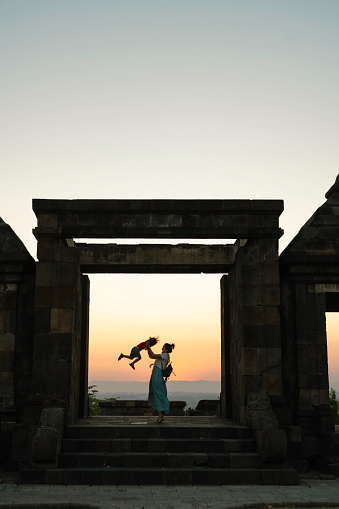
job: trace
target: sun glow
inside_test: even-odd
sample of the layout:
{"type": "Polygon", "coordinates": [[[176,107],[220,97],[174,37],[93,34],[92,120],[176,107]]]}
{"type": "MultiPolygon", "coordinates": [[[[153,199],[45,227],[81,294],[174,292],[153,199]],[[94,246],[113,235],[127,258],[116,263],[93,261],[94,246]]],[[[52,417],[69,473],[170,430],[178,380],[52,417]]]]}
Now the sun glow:
{"type": "Polygon", "coordinates": [[[142,351],[142,360],[137,363],[135,371],[130,368],[127,359],[117,360],[120,353],[129,354],[132,347],[151,336],[159,335],[159,342],[153,351],[160,354],[163,343],[167,342],[176,344],[171,356],[177,380],[220,380],[220,290],[219,283],[221,275],[100,275],[90,276],[91,285],[90,346],[89,379],[112,380],[130,380],[147,381],[151,375],[149,365],[153,362],[149,359],[146,351],[142,351]]]}

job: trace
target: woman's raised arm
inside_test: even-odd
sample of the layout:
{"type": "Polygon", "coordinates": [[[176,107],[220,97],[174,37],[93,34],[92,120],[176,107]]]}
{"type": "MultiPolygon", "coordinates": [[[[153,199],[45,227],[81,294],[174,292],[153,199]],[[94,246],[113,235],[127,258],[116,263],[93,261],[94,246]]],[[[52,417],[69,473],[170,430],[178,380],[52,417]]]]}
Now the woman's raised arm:
{"type": "Polygon", "coordinates": [[[161,358],[161,354],[155,354],[150,347],[149,349],[148,347],[148,354],[151,359],[154,359],[161,358]]]}

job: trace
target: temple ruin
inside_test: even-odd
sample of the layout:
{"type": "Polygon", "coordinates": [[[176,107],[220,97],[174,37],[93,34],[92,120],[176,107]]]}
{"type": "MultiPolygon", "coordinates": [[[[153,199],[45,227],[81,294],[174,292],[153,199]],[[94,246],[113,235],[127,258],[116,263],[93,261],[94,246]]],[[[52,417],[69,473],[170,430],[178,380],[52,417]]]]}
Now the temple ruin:
{"type": "Polygon", "coordinates": [[[63,200],[33,199],[33,209],[37,218],[37,226],[33,231],[37,241],[37,262],[33,259],[9,225],[0,219],[0,343],[1,461],[4,468],[29,468],[39,462],[57,465],[57,457],[64,430],[76,420],[88,416],[89,273],[220,273],[221,343],[221,378],[220,411],[222,419],[233,419],[253,433],[262,462],[283,463],[299,471],[314,469],[336,475],[339,471],[339,441],[330,412],[325,312],[339,310],[339,177],[326,195],[326,200],[279,256],[279,240],[283,233],[278,223],[283,209],[283,200],[63,200]],[[134,245],[115,244],[114,239],[131,239],[168,239],[168,244],[134,245]],[[185,239],[234,239],[234,244],[185,244],[185,239]],[[76,239],[99,239],[112,239],[108,244],[80,243],[76,239]],[[183,239],[183,243],[172,245],[170,239],[183,239]],[[48,444],[49,452],[41,453],[44,444],[48,444]]]}

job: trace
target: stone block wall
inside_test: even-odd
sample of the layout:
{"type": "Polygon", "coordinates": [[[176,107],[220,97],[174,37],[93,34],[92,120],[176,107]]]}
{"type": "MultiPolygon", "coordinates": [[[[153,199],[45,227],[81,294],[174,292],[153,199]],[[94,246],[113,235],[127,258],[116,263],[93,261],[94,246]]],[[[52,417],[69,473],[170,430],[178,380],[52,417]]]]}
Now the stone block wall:
{"type": "Polygon", "coordinates": [[[298,283],[295,285],[296,297],[296,331],[298,340],[297,345],[298,372],[299,374],[299,409],[308,409],[312,408],[316,405],[329,405],[328,369],[327,356],[326,319],[325,315],[326,311],[326,293],[316,293],[311,290],[313,285],[298,283]]]}
{"type": "Polygon", "coordinates": [[[229,322],[225,336],[229,335],[229,344],[226,349],[230,364],[230,370],[232,409],[232,415],[244,424],[246,419],[246,412],[247,396],[251,393],[264,390],[272,398],[272,403],[280,399],[283,393],[281,370],[281,346],[279,306],[280,302],[280,287],[277,239],[251,239],[244,243],[239,242],[234,264],[228,275],[227,287],[228,301],[228,318],[229,322]]]}
{"type": "Polygon", "coordinates": [[[35,262],[21,242],[10,227],[0,219],[0,247],[1,251],[0,258],[0,401],[3,420],[6,413],[21,417],[23,412],[24,401],[29,392],[30,382],[33,338],[34,283],[35,273],[35,262]]]}
{"type": "Polygon", "coordinates": [[[14,429],[17,423],[22,421],[27,398],[30,393],[31,383],[33,340],[33,328],[35,277],[35,262],[23,244],[10,227],[0,218],[0,414],[1,418],[0,439],[2,444],[0,457],[1,461],[8,460],[12,453],[12,449],[16,444],[14,429]]]}
{"type": "Polygon", "coordinates": [[[34,284],[34,274],[18,274],[6,275],[6,279],[12,278],[12,282],[6,282],[0,283],[0,364],[1,368],[0,377],[0,402],[2,410],[2,416],[5,420],[5,414],[13,414],[14,420],[22,418],[25,400],[29,393],[30,387],[32,354],[33,334],[32,320],[33,316],[34,284]]]}
{"type": "Polygon", "coordinates": [[[326,311],[339,311],[339,246],[338,242],[339,228],[339,175],[335,183],[326,194],[327,201],[318,208],[283,252],[280,257],[281,287],[281,319],[284,392],[291,414],[292,428],[298,429],[300,436],[300,453],[299,460],[307,467],[317,468],[321,457],[323,467],[332,464],[337,461],[337,456],[331,445],[334,425],[330,415],[326,331],[326,311]]]}
{"type": "Polygon", "coordinates": [[[285,396],[289,404],[292,424],[300,429],[300,456],[307,466],[315,467],[321,453],[322,448],[326,441],[325,436],[334,431],[334,424],[330,414],[327,350],[326,323],[326,286],[322,288],[322,292],[317,291],[317,284],[311,283],[309,277],[290,278],[283,274],[281,287],[282,342],[283,372],[285,396]],[[301,281],[306,278],[310,281],[301,281]]]}
{"type": "Polygon", "coordinates": [[[82,283],[82,277],[77,252],[72,242],[61,239],[54,240],[46,239],[40,239],[38,246],[38,255],[39,259],[36,270],[36,282],[33,365],[32,380],[32,394],[43,394],[43,407],[57,406],[64,409],[66,414],[66,422],[70,422],[79,415],[79,395],[81,352],[82,283]]]}

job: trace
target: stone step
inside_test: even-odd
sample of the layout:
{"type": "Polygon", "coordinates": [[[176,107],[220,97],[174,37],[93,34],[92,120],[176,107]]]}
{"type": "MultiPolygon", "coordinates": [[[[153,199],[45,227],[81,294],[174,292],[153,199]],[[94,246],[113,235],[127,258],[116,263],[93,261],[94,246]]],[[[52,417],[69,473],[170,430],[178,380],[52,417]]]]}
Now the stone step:
{"type": "Polygon", "coordinates": [[[258,468],[260,465],[260,455],[255,453],[234,454],[216,453],[171,453],[126,452],[122,453],[62,453],[59,457],[59,468],[117,467],[148,467],[195,468],[200,467],[219,468],[258,468]]]}
{"type": "Polygon", "coordinates": [[[135,422],[134,425],[121,426],[77,426],[71,425],[66,428],[64,438],[89,439],[96,439],[100,438],[104,439],[125,438],[181,438],[185,439],[192,438],[212,438],[235,439],[244,439],[253,437],[250,428],[239,426],[234,426],[230,427],[226,426],[180,426],[152,425],[138,426],[138,422],[135,422]]]}
{"type": "Polygon", "coordinates": [[[20,483],[24,484],[79,485],[138,485],[142,484],[155,485],[238,485],[243,484],[252,485],[256,484],[269,485],[298,485],[298,473],[293,469],[268,469],[246,468],[234,468],[230,469],[201,467],[193,468],[179,468],[111,467],[103,467],[100,468],[23,469],[20,473],[20,483]]]}
{"type": "Polygon", "coordinates": [[[41,465],[39,469],[35,468],[21,470],[21,483],[59,484],[116,484],[192,485],[269,484],[292,485],[298,484],[298,473],[284,465],[272,465],[268,468],[262,466],[260,455],[256,453],[256,445],[250,429],[233,423],[224,423],[219,420],[214,419],[169,420],[161,426],[145,420],[120,418],[113,421],[106,418],[82,420],[80,425],[74,424],[66,427],[57,469],[50,469],[48,465],[41,465]]]}
{"type": "Polygon", "coordinates": [[[206,438],[191,438],[187,439],[181,438],[162,438],[144,439],[130,438],[108,439],[85,439],[63,439],[62,444],[62,452],[92,452],[113,453],[136,452],[179,452],[183,453],[190,452],[215,452],[219,453],[222,452],[226,453],[235,452],[255,452],[255,443],[253,439],[228,439],[206,438]]]}

